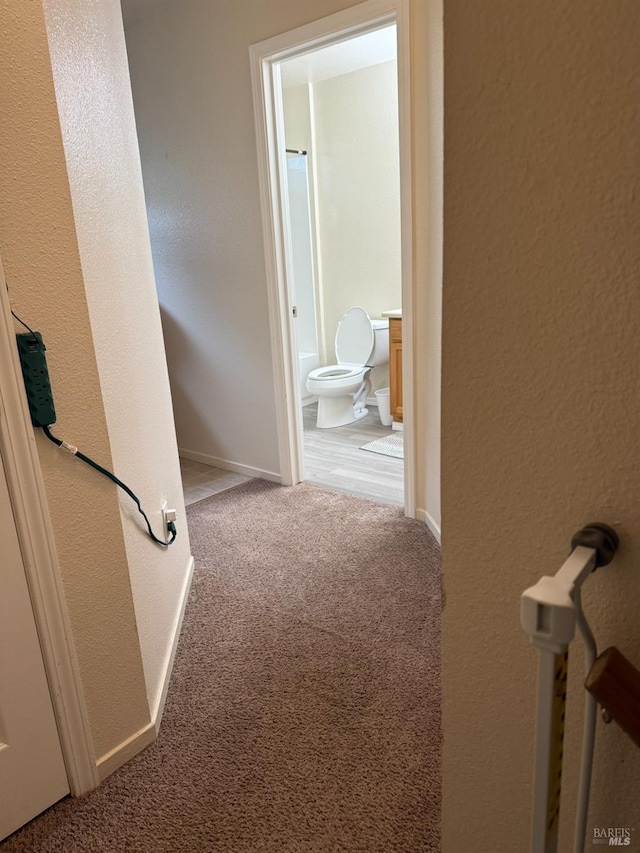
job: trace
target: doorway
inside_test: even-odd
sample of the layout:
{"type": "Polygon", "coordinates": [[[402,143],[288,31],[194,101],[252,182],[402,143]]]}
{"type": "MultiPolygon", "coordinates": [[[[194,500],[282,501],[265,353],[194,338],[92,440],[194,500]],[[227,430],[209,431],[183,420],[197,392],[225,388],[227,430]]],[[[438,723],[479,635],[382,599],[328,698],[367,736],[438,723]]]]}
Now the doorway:
{"type": "Polygon", "coordinates": [[[291,287],[303,425],[303,478],[316,485],[395,505],[403,505],[403,438],[401,373],[391,361],[392,339],[402,325],[401,242],[397,62],[397,29],[394,23],[279,63],[286,153],[285,245],[292,274],[291,287]]]}
{"type": "MultiPolygon", "coordinates": [[[[296,274],[292,246],[295,237],[291,207],[289,176],[296,166],[298,171],[307,170],[306,182],[311,191],[311,235],[318,226],[312,219],[317,210],[317,173],[308,168],[314,153],[309,147],[288,145],[282,81],[292,67],[310,65],[314,54],[344,52],[348,42],[362,42],[364,37],[393,33],[397,73],[398,159],[398,211],[399,215],[397,297],[389,297],[384,309],[372,310],[371,320],[385,320],[389,331],[389,314],[402,324],[402,366],[396,358],[396,387],[403,390],[402,408],[396,407],[395,427],[402,425],[404,461],[380,454],[381,465],[396,465],[396,499],[387,501],[403,505],[407,516],[416,517],[415,428],[413,417],[413,300],[408,9],[405,0],[371,1],[256,45],[250,49],[260,172],[262,213],[268,284],[280,461],[283,483],[293,485],[307,479],[314,481],[314,469],[305,458],[305,433],[304,424],[312,425],[315,412],[308,412],[303,403],[310,403],[305,375],[316,364],[335,365],[337,357],[332,345],[341,320],[324,309],[322,253],[312,251],[309,267],[316,278],[316,289],[311,301],[315,309],[315,345],[307,346],[307,330],[301,330],[298,323],[299,299],[295,287],[296,274]],[[306,338],[301,349],[299,339],[306,338]]],[[[380,437],[392,437],[392,425],[382,426],[374,392],[389,387],[388,372],[381,383],[371,385],[361,405],[371,411],[370,426],[383,429],[383,435],[354,436],[352,442],[356,453],[366,457],[360,447],[380,437]]],[[[313,92],[310,88],[310,121],[312,138],[315,122],[313,92]]],[[[334,441],[343,425],[322,431],[334,441]]],[[[366,496],[384,500],[384,489],[366,496]]],[[[342,491],[352,491],[344,481],[342,491]]],[[[384,485],[384,471],[378,479],[384,485]]],[[[386,362],[393,362],[390,352],[386,362]]]]}

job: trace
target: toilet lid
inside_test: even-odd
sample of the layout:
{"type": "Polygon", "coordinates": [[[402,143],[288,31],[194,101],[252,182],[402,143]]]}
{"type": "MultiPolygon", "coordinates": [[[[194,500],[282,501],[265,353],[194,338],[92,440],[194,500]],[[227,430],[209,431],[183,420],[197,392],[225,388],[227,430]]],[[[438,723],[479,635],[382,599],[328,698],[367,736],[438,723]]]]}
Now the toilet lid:
{"type": "Polygon", "coordinates": [[[360,307],[354,307],[348,310],[338,325],[335,340],[335,351],[338,364],[366,365],[371,355],[374,345],[374,333],[371,319],[366,311],[360,307]]]}

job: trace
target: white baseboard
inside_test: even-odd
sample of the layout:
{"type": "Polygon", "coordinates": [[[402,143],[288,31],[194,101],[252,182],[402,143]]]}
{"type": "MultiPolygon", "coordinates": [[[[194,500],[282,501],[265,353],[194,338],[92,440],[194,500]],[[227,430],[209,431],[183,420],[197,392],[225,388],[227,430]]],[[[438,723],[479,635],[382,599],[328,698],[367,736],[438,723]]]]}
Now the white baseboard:
{"type": "Polygon", "coordinates": [[[366,398],[366,405],[368,408],[371,407],[376,407],[377,409],[378,405],[377,399],[375,396],[371,396],[366,398]]]}
{"type": "Polygon", "coordinates": [[[101,782],[117,770],[156,739],[156,730],[152,720],[144,727],[97,760],[98,777],[101,782]]]}
{"type": "Polygon", "coordinates": [[[433,518],[429,512],[423,509],[416,509],[416,518],[424,522],[436,539],[439,544],[441,544],[441,528],[433,518]]]}
{"type": "Polygon", "coordinates": [[[402,431],[404,427],[403,426],[403,422],[399,422],[394,420],[392,424],[392,428],[393,430],[402,431]]]}
{"type": "Polygon", "coordinates": [[[187,602],[190,590],[194,566],[194,558],[190,557],[187,571],[181,594],[180,603],[174,624],[171,645],[167,655],[161,689],[158,695],[155,707],[152,712],[150,722],[137,732],[126,739],[113,749],[101,757],[96,763],[100,783],[149,745],[156,739],[159,730],[169,685],[187,602]]]}
{"type": "Polygon", "coordinates": [[[249,466],[190,450],[179,448],[178,451],[180,457],[215,467],[243,474],[250,477],[254,477],[264,479],[278,483],[283,482],[280,474],[249,466]]]}
{"type": "Polygon", "coordinates": [[[180,603],[173,628],[173,635],[171,645],[165,663],[161,689],[158,695],[155,707],[152,711],[151,718],[157,735],[159,731],[174,663],[186,607],[192,582],[194,567],[194,559],[191,555],[181,595],[180,603]]]}

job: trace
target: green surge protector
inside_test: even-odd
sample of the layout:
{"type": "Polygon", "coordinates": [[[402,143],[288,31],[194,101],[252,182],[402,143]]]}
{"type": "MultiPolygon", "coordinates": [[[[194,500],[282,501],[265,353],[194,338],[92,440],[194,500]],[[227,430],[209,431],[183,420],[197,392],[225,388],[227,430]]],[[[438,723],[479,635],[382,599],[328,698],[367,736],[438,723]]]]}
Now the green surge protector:
{"type": "Polygon", "coordinates": [[[19,354],[27,396],[30,413],[33,426],[38,427],[48,426],[56,422],[56,416],[53,401],[45,353],[45,346],[40,333],[21,333],[16,335],[19,354]]]}

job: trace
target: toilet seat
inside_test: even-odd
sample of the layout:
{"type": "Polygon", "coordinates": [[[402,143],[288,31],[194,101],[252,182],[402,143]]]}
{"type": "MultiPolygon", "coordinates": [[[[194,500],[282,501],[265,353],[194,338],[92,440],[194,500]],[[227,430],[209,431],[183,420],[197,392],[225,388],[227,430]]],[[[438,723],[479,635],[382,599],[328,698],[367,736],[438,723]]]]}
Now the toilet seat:
{"type": "Polygon", "coordinates": [[[332,381],[350,379],[354,378],[360,374],[364,373],[364,367],[357,365],[340,364],[331,365],[314,369],[309,373],[308,378],[317,381],[332,381]]]}

